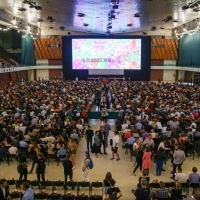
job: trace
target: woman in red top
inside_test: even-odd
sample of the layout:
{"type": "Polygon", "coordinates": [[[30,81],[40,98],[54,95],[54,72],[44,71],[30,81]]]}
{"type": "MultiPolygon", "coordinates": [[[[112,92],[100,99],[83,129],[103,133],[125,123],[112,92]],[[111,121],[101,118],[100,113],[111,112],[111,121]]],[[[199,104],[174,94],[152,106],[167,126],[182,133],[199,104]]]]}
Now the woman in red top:
{"type": "Polygon", "coordinates": [[[145,151],[142,158],[142,166],[143,170],[147,170],[147,171],[149,175],[149,169],[151,166],[151,156],[152,154],[148,145],[145,149],[145,151]]]}

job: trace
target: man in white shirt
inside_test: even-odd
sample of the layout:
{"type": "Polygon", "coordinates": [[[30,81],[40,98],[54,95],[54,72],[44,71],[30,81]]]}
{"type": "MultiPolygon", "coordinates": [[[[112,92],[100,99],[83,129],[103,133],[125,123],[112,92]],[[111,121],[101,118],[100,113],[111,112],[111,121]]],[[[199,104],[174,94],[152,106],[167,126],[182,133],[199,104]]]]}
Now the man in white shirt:
{"type": "Polygon", "coordinates": [[[178,172],[175,176],[175,181],[178,181],[180,183],[186,183],[187,182],[187,178],[186,174],[182,172],[182,168],[180,167],[178,167],[178,172]]]}
{"type": "Polygon", "coordinates": [[[14,155],[16,155],[18,151],[18,149],[16,147],[15,148],[11,142],[11,146],[8,150],[9,154],[14,155]]]}
{"type": "Polygon", "coordinates": [[[120,159],[118,152],[118,148],[119,140],[118,132],[116,131],[114,131],[114,135],[112,139],[113,140],[112,149],[112,158],[109,160],[113,160],[116,153],[117,157],[116,161],[117,161],[121,160],[120,159]]]}
{"type": "Polygon", "coordinates": [[[165,146],[166,140],[165,138],[163,139],[162,140],[159,145],[158,148],[158,150],[161,148],[165,150],[170,150],[170,148],[166,148],[165,146]]]}

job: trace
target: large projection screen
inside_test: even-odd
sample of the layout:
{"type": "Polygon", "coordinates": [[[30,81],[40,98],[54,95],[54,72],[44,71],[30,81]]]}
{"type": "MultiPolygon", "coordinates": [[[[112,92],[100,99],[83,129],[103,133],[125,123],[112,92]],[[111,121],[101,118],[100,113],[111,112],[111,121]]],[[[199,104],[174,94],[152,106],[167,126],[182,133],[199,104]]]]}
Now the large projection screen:
{"type": "MultiPolygon", "coordinates": [[[[72,39],[72,69],[77,70],[77,69],[84,70],[82,69],[89,70],[89,75],[96,69],[101,71],[104,70],[113,70],[113,74],[115,70],[120,70],[121,74],[123,69],[132,70],[141,70],[141,39],[96,39],[84,38],[82,39],[72,39]]],[[[116,71],[117,74],[120,73],[116,71]]]]}

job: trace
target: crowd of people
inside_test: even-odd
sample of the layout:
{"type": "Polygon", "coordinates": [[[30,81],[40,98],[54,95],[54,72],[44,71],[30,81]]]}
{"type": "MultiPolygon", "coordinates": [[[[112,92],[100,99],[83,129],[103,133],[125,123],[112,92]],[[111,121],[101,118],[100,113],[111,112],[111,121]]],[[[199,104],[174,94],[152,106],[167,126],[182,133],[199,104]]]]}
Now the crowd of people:
{"type": "MultiPolygon", "coordinates": [[[[11,84],[0,91],[0,108],[1,112],[0,121],[0,160],[9,162],[13,159],[19,159],[19,165],[17,169],[19,173],[19,180],[27,180],[28,173],[36,172],[38,182],[45,182],[45,165],[51,157],[58,163],[63,163],[65,179],[73,180],[73,172],[76,162],[76,152],[82,137],[86,137],[87,148],[83,168],[85,181],[90,181],[89,172],[92,166],[90,152],[95,154],[96,158],[101,154],[107,155],[106,148],[111,145],[112,155],[111,160],[121,161],[118,152],[120,134],[124,149],[132,154],[134,166],[133,175],[135,176],[138,168],[144,171],[145,176],[148,176],[152,165],[153,160],[156,164],[155,174],[160,177],[163,170],[163,163],[170,159],[173,167],[171,171],[172,177],[176,182],[178,188],[178,183],[182,183],[182,165],[192,150],[198,151],[200,148],[200,143],[198,139],[200,136],[199,128],[200,122],[199,112],[200,106],[199,102],[200,92],[199,87],[194,85],[185,85],[178,83],[119,81],[113,81],[104,83],[99,79],[92,81],[66,81],[62,80],[50,81],[41,81],[27,82],[22,85],[13,85],[11,84]],[[96,106],[97,112],[101,112],[101,118],[103,125],[97,130],[92,130],[89,124],[88,113],[96,106]],[[117,118],[115,124],[114,135],[111,141],[107,141],[111,128],[107,120],[109,117],[109,111],[117,112],[117,118]],[[33,160],[30,171],[28,172],[29,159],[33,160]]],[[[194,180],[199,181],[199,176],[197,179],[197,169],[193,168],[193,174],[184,179],[190,183],[194,180]]],[[[149,180],[144,181],[142,177],[139,184],[140,185],[148,188],[149,180]]],[[[141,199],[139,194],[136,189],[134,192],[137,200],[141,199]]],[[[111,189],[114,181],[110,181],[111,189]]],[[[164,187],[163,183],[160,183],[160,188],[164,187]]],[[[160,199],[156,194],[152,197],[160,199]]],[[[119,189],[117,192],[122,195],[119,189]]]]}

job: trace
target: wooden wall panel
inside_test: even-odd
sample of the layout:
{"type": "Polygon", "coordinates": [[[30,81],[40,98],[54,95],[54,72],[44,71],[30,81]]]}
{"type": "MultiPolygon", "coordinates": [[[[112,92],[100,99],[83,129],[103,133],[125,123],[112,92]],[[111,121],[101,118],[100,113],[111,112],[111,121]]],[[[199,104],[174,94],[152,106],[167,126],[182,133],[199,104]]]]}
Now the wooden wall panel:
{"type": "Polygon", "coordinates": [[[164,60],[160,59],[161,60],[157,59],[159,60],[155,59],[152,59],[151,62],[151,66],[164,66],[164,60]]]}
{"type": "Polygon", "coordinates": [[[38,59],[62,59],[62,47],[50,47],[47,45],[62,45],[62,39],[60,38],[41,38],[43,39],[38,39],[34,40],[35,54],[35,58],[38,59]]]}
{"type": "Polygon", "coordinates": [[[9,81],[16,82],[21,82],[21,78],[24,77],[26,81],[27,79],[28,81],[28,71],[26,70],[24,71],[19,71],[7,73],[0,73],[0,88],[2,88],[6,86],[8,86],[9,81]]]}
{"type": "Polygon", "coordinates": [[[62,65],[62,59],[49,59],[48,62],[49,65],[62,65]]]}
{"type": "Polygon", "coordinates": [[[163,77],[163,70],[161,69],[151,69],[150,77],[150,81],[158,81],[160,78],[162,81],[163,77]]]}
{"type": "Polygon", "coordinates": [[[151,54],[151,59],[155,59],[172,60],[177,60],[178,58],[178,40],[176,39],[166,39],[156,38],[152,38],[151,43],[152,43],[151,54]]]}
{"type": "Polygon", "coordinates": [[[185,76],[184,81],[189,82],[190,82],[192,78],[193,81],[193,74],[195,74],[191,71],[185,71],[185,76]]]}
{"type": "Polygon", "coordinates": [[[50,79],[54,80],[55,79],[60,77],[61,75],[62,69],[49,69],[49,75],[50,79]]]}

